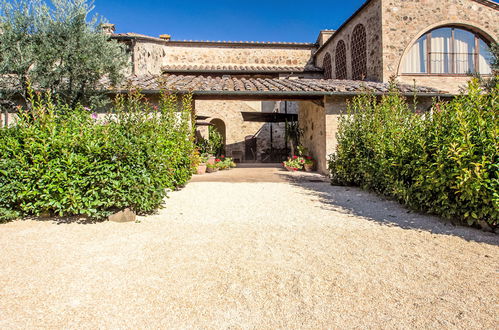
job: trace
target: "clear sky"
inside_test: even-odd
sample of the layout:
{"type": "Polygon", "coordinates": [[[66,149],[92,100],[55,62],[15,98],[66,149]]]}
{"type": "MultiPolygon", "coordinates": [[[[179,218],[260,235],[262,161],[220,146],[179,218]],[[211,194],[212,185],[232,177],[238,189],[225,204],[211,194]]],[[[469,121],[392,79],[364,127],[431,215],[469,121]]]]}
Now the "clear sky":
{"type": "Polygon", "coordinates": [[[257,0],[220,0],[216,1],[204,0],[149,0],[138,1],[130,0],[95,0],[95,12],[103,16],[111,23],[115,23],[118,33],[133,32],[156,36],[163,34],[170,34],[174,40],[185,40],[268,41],[303,42],[315,42],[319,31],[323,29],[336,29],[362,5],[365,0],[337,0],[321,1],[269,0],[265,1],[257,0]]]}

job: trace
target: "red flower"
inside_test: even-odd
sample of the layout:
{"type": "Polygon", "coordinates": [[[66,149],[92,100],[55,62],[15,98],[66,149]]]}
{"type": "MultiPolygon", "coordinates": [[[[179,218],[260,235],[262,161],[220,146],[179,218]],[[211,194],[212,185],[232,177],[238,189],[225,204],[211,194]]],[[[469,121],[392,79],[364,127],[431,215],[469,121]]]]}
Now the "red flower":
{"type": "Polygon", "coordinates": [[[306,159],[311,160],[312,158],[313,157],[307,156],[306,159]]]}
{"type": "Polygon", "coordinates": [[[293,168],[294,171],[297,171],[299,169],[297,168],[293,168]]]}
{"type": "Polygon", "coordinates": [[[223,154],[221,157],[222,159],[226,157],[224,156],[223,154]]]}
{"type": "Polygon", "coordinates": [[[215,158],[215,162],[220,162],[221,160],[217,158],[216,160],[215,158]]]}
{"type": "Polygon", "coordinates": [[[294,154],[293,159],[297,159],[299,157],[295,155],[294,154]]]}

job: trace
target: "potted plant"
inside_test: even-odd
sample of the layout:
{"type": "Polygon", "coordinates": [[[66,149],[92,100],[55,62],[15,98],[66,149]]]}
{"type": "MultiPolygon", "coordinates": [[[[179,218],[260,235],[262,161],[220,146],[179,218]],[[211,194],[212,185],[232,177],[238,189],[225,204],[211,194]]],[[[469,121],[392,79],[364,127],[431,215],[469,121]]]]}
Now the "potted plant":
{"type": "Polygon", "coordinates": [[[307,155],[304,159],[303,167],[306,172],[310,172],[314,170],[315,165],[315,161],[312,157],[308,156],[307,155]]]}
{"type": "Polygon", "coordinates": [[[287,170],[292,172],[297,171],[302,169],[305,162],[305,158],[301,157],[295,155],[291,157],[289,157],[287,161],[283,162],[283,165],[287,170]]]}
{"type": "Polygon", "coordinates": [[[228,157],[225,157],[223,154],[220,158],[220,162],[218,162],[220,170],[228,170],[232,168],[236,167],[236,165],[232,158],[228,157]]]}
{"type": "Polygon", "coordinates": [[[205,174],[207,169],[207,164],[208,158],[206,154],[203,154],[199,156],[200,160],[198,165],[197,168],[197,174],[205,174]]]}
{"type": "Polygon", "coordinates": [[[206,166],[206,172],[209,173],[217,172],[219,169],[219,168],[218,164],[214,163],[216,164],[207,163],[206,166]]]}

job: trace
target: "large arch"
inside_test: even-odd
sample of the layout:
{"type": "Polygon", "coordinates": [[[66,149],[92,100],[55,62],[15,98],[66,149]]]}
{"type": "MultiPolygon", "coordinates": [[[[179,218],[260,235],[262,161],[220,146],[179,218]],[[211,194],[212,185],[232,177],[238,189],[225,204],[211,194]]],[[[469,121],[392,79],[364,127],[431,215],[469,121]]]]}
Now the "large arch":
{"type": "Polygon", "coordinates": [[[329,52],[326,52],[326,53],[323,60],[324,78],[327,79],[332,79],[332,61],[331,56],[329,52]]]}
{"type": "Polygon", "coordinates": [[[226,133],[226,126],[225,122],[222,119],[216,118],[210,120],[213,129],[214,129],[221,135],[223,144],[222,148],[223,149],[219,151],[223,154],[225,154],[227,142],[226,133]]]}
{"type": "Polygon", "coordinates": [[[347,68],[346,49],[346,45],[344,41],[343,40],[339,40],[336,47],[335,62],[335,73],[336,79],[347,79],[347,68]]]}
{"type": "Polygon", "coordinates": [[[350,43],[351,47],[351,54],[352,64],[351,62],[352,70],[352,80],[363,80],[367,78],[367,35],[365,27],[363,24],[357,24],[353,30],[350,43]]]}
{"type": "Polygon", "coordinates": [[[410,51],[413,45],[422,37],[427,33],[433,30],[450,26],[454,27],[458,27],[467,30],[471,31],[478,34],[489,43],[498,42],[493,36],[495,34],[490,30],[481,26],[471,25],[468,21],[456,20],[448,20],[444,21],[440,21],[436,23],[429,25],[422,29],[418,31],[411,40],[405,47],[403,52],[399,58],[396,73],[397,71],[397,75],[403,75],[403,68],[404,60],[410,51]]]}

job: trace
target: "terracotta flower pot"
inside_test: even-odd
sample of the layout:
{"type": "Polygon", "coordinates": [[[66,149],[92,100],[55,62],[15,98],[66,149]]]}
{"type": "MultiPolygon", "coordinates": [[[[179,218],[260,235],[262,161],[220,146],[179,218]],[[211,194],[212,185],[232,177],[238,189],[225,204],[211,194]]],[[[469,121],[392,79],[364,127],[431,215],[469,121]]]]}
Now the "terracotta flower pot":
{"type": "Polygon", "coordinates": [[[206,172],[209,173],[213,173],[219,171],[219,168],[215,167],[207,167],[206,172]]]}
{"type": "Polygon", "coordinates": [[[205,174],[207,169],[207,165],[204,163],[202,163],[198,165],[197,170],[197,174],[205,174]]]}
{"type": "Polygon", "coordinates": [[[298,170],[292,167],[286,166],[285,167],[288,171],[293,172],[297,171],[298,170]]]}
{"type": "Polygon", "coordinates": [[[211,164],[214,165],[215,163],[215,161],[216,157],[214,156],[209,156],[207,163],[207,164],[211,164]]]}

